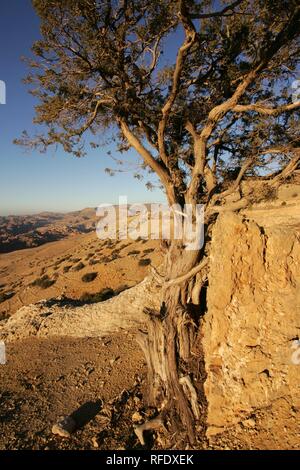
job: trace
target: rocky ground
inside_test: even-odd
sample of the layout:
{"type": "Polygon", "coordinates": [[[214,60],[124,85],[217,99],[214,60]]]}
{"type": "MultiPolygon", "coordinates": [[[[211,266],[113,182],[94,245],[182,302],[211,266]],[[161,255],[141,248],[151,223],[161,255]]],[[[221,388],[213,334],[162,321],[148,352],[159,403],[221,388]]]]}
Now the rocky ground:
{"type": "MultiPolygon", "coordinates": [[[[147,390],[146,367],[139,349],[131,334],[115,335],[94,339],[55,338],[47,339],[32,338],[8,344],[7,351],[7,365],[0,367],[0,450],[93,450],[160,449],[164,448],[184,449],[189,448],[183,443],[181,434],[172,433],[166,424],[166,428],[154,433],[150,431],[145,433],[145,446],[142,446],[133,427],[157,416],[155,410],[148,407],[146,403],[147,390]],[[52,433],[52,427],[63,416],[72,416],[77,427],[68,439],[52,433]]],[[[255,419],[245,419],[221,435],[217,436],[209,442],[205,436],[205,401],[202,404],[203,420],[198,426],[198,441],[195,447],[199,449],[218,449],[222,450],[237,449],[264,449],[269,438],[262,420],[267,421],[267,410],[262,410],[256,414],[255,419]]]]}
{"type": "Polygon", "coordinates": [[[63,295],[72,301],[81,299],[86,303],[93,301],[92,295],[100,293],[104,289],[111,289],[116,293],[124,288],[133,286],[144,278],[148,274],[150,262],[156,265],[161,262],[161,253],[158,240],[124,240],[113,242],[98,239],[96,232],[74,236],[38,247],[0,255],[0,319],[7,318],[16,312],[21,306],[32,304],[45,299],[56,298],[63,295]]]}
{"type": "MultiPolygon", "coordinates": [[[[146,368],[143,356],[134,339],[134,329],[144,326],[137,297],[141,287],[143,305],[153,299],[154,304],[158,299],[145,289],[146,282],[139,284],[149,272],[149,265],[159,266],[162,255],[157,241],[121,241],[113,244],[98,240],[93,232],[26,250],[0,255],[0,338],[6,341],[8,363],[0,366],[0,449],[138,449],[142,447],[133,427],[156,416],[155,411],[147,406],[146,368]],[[77,427],[68,439],[52,434],[52,426],[63,416],[71,416],[77,427]],[[110,290],[111,300],[101,303],[104,288],[110,290]],[[119,306],[111,315],[109,301],[119,306]],[[126,286],[135,288],[122,291],[126,286]]],[[[201,392],[201,419],[197,428],[197,449],[300,449],[300,411],[299,364],[291,362],[291,346],[299,337],[299,209],[300,187],[284,186],[277,199],[263,202],[239,214],[224,214],[216,224],[212,246],[207,308],[201,329],[203,352],[199,350],[200,373],[194,382],[201,392]]],[[[146,448],[186,449],[182,434],[175,433],[165,421],[165,427],[154,433],[145,433],[146,448]]]]}
{"type": "MultiPolygon", "coordinates": [[[[134,430],[134,426],[156,417],[156,410],[146,405],[147,388],[146,369],[142,354],[132,335],[123,333],[95,339],[87,338],[83,339],[63,338],[40,339],[32,338],[7,344],[7,364],[0,367],[0,450],[19,450],[23,449],[40,450],[69,449],[80,450],[95,450],[159,448],[186,448],[182,443],[182,436],[162,428],[155,437],[151,431],[144,433],[145,445],[142,445],[134,430]],[[71,416],[77,427],[68,439],[52,433],[52,427],[63,416],[71,416]]],[[[207,445],[204,435],[205,426],[203,421],[199,428],[198,449],[207,445]]]]}
{"type": "Polygon", "coordinates": [[[130,335],[115,336],[98,339],[83,339],[53,338],[49,340],[29,339],[8,345],[7,352],[8,364],[0,367],[0,450],[15,449],[90,449],[139,448],[139,443],[133,429],[133,421],[138,418],[144,419],[142,395],[143,387],[142,381],[145,375],[145,366],[137,346],[130,335]],[[51,433],[52,427],[62,415],[72,415],[78,427],[70,439],[65,439],[51,433]]]}

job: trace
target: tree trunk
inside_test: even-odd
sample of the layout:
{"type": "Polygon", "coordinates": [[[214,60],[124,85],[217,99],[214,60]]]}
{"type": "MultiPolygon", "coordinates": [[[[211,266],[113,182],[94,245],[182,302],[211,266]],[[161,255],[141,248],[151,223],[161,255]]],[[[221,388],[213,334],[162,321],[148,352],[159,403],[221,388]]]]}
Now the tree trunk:
{"type": "MultiPolygon", "coordinates": [[[[171,284],[166,282],[161,291],[161,310],[155,314],[151,313],[148,320],[148,334],[141,334],[137,339],[144,352],[148,367],[149,377],[149,404],[168,412],[175,432],[184,428],[191,444],[195,444],[195,422],[199,417],[197,393],[192,381],[193,377],[193,371],[197,357],[191,355],[191,351],[196,338],[200,314],[199,299],[195,299],[195,292],[200,293],[201,275],[181,282],[171,284]],[[199,305],[196,309],[191,299],[199,305]]],[[[182,242],[173,241],[166,256],[166,279],[175,279],[183,274],[187,273],[200,262],[200,251],[186,251],[182,242]]]]}
{"type": "Polygon", "coordinates": [[[144,307],[159,309],[159,302],[157,298],[157,289],[152,279],[149,277],[135,286],[104,302],[75,306],[72,301],[64,300],[54,300],[42,301],[37,304],[23,307],[13,315],[6,322],[0,322],[0,340],[15,341],[31,336],[46,337],[56,336],[81,337],[99,337],[130,330],[135,331],[139,328],[145,327],[145,316],[143,312],[144,307]]]}

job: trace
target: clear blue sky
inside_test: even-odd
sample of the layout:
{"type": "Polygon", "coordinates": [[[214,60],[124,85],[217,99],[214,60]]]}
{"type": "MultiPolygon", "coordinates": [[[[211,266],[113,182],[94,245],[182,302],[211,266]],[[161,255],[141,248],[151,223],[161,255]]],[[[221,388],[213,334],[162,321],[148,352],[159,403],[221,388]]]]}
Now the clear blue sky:
{"type": "MultiPolygon", "coordinates": [[[[46,210],[55,211],[68,211],[97,206],[102,203],[118,203],[118,195],[127,195],[129,202],[155,202],[164,200],[163,194],[158,190],[148,192],[142,182],[137,181],[129,172],[110,177],[103,172],[105,168],[114,164],[107,154],[108,148],[89,151],[87,157],[79,159],[65,153],[60,149],[56,152],[52,149],[46,154],[25,151],[12,143],[13,139],[19,136],[24,129],[34,133],[32,121],[34,114],[34,98],[29,94],[26,86],[21,82],[27,71],[26,65],[20,60],[21,56],[29,56],[32,43],[39,38],[39,21],[32,8],[30,0],[2,0],[1,4],[0,19],[0,80],[6,81],[7,91],[7,105],[0,105],[0,215],[33,213],[46,210]]],[[[127,155],[134,162],[136,157],[133,151],[127,155]]],[[[112,148],[112,154],[118,157],[112,148]]]]}

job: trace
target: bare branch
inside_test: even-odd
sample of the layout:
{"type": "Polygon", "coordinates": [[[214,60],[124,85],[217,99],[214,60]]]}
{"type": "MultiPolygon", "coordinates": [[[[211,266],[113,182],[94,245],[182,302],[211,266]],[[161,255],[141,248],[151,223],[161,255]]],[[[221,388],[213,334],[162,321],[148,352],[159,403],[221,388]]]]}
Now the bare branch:
{"type": "Polygon", "coordinates": [[[105,99],[105,98],[97,101],[95,108],[92,114],[92,115],[82,127],[71,134],[74,135],[78,135],[80,136],[90,128],[94,122],[97,116],[100,106],[111,105],[113,100],[114,99],[110,98],[105,99]]]}
{"type": "Polygon", "coordinates": [[[179,284],[189,279],[195,275],[205,267],[207,266],[208,260],[206,257],[201,263],[196,266],[191,270],[187,273],[176,278],[172,279],[169,280],[165,282],[164,287],[170,287],[168,286],[179,284]]]}
{"type": "Polygon", "coordinates": [[[244,164],[242,166],[236,179],[232,185],[226,190],[216,196],[216,200],[218,200],[227,196],[231,194],[237,190],[238,189],[243,178],[248,169],[253,165],[256,159],[252,157],[250,157],[250,158],[246,160],[244,164]]]}
{"type": "Polygon", "coordinates": [[[157,143],[153,141],[152,135],[154,132],[154,131],[151,127],[146,125],[144,122],[140,121],[139,120],[139,125],[141,129],[144,133],[148,142],[154,149],[158,151],[158,147],[157,143]]]}
{"type": "Polygon", "coordinates": [[[297,138],[290,142],[286,145],[282,145],[274,146],[266,148],[259,152],[260,155],[275,154],[286,154],[296,152],[299,147],[300,142],[300,138],[297,138]]]}
{"type": "MultiPolygon", "coordinates": [[[[295,11],[289,22],[282,29],[277,35],[274,41],[270,43],[266,50],[260,52],[260,58],[258,62],[237,87],[232,96],[227,100],[221,104],[214,107],[209,113],[207,121],[203,128],[196,138],[195,150],[198,150],[195,154],[195,165],[192,174],[190,185],[187,192],[187,198],[189,203],[195,200],[199,185],[199,178],[203,173],[206,164],[207,156],[207,142],[219,122],[228,112],[233,110],[237,105],[240,99],[259,74],[268,64],[272,58],[285,43],[287,38],[293,37],[296,33],[300,15],[300,6],[295,11]]],[[[210,172],[208,176],[212,176],[210,172]]]]}
{"type": "Polygon", "coordinates": [[[299,164],[300,158],[300,149],[296,149],[298,150],[295,150],[295,155],[291,160],[280,173],[276,174],[276,175],[270,182],[271,186],[276,186],[283,180],[289,177],[297,168],[299,164]]]}
{"type": "Polygon", "coordinates": [[[191,18],[194,19],[202,19],[216,17],[224,16],[227,12],[232,11],[235,7],[240,5],[244,0],[236,0],[236,1],[229,5],[225,7],[220,11],[216,12],[204,13],[195,13],[190,15],[191,18]]]}
{"type": "Polygon", "coordinates": [[[181,3],[179,16],[183,24],[185,31],[185,39],[178,51],[175,68],[173,76],[173,80],[172,89],[162,109],[162,117],[159,123],[158,130],[158,142],[160,155],[167,167],[168,165],[168,158],[166,152],[164,139],[165,137],[165,130],[169,115],[176,99],[179,90],[181,74],[185,58],[187,53],[194,43],[196,38],[196,33],[195,28],[191,20],[187,17],[185,9],[184,0],[179,3],[181,3]]]}
{"type": "Polygon", "coordinates": [[[127,140],[130,145],[136,150],[143,159],[146,164],[151,167],[154,172],[158,175],[165,189],[167,194],[168,200],[171,205],[176,203],[175,191],[171,180],[169,172],[165,165],[154,158],[152,154],[146,149],[138,138],[129,128],[129,127],[125,121],[119,118],[119,123],[124,136],[127,140]]]}
{"type": "Polygon", "coordinates": [[[265,115],[276,116],[282,113],[292,111],[296,109],[300,108],[300,101],[297,102],[280,106],[276,108],[270,108],[258,103],[256,104],[241,105],[237,105],[231,110],[238,113],[243,112],[254,111],[260,114],[265,115]]]}
{"type": "Polygon", "coordinates": [[[206,218],[208,219],[211,215],[215,213],[234,212],[238,211],[245,208],[249,205],[249,203],[248,199],[244,198],[243,198],[238,201],[231,204],[219,205],[215,205],[208,208],[206,212],[206,218]]]}

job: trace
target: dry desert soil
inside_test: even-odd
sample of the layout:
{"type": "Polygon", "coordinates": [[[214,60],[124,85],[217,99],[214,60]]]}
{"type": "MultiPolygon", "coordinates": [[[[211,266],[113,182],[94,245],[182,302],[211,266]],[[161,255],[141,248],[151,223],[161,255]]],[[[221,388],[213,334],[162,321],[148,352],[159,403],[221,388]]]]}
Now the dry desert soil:
{"type": "MultiPolygon", "coordinates": [[[[126,332],[101,338],[84,338],[52,337],[48,339],[30,338],[6,344],[7,364],[0,366],[0,450],[15,449],[107,449],[141,447],[133,428],[134,421],[140,421],[151,415],[151,410],[145,408],[143,401],[146,371],[142,354],[132,334],[126,332]],[[77,425],[76,431],[69,440],[53,435],[51,429],[60,416],[73,415],[77,425]]],[[[155,265],[162,259],[158,241],[128,240],[112,242],[99,240],[94,230],[87,233],[72,233],[61,240],[43,244],[37,247],[0,254],[0,321],[4,322],[23,306],[50,299],[66,299],[69,304],[82,305],[91,303],[109,297],[137,284],[147,275],[150,261],[155,265]]],[[[60,219],[60,226],[67,226],[60,219]]]]}

